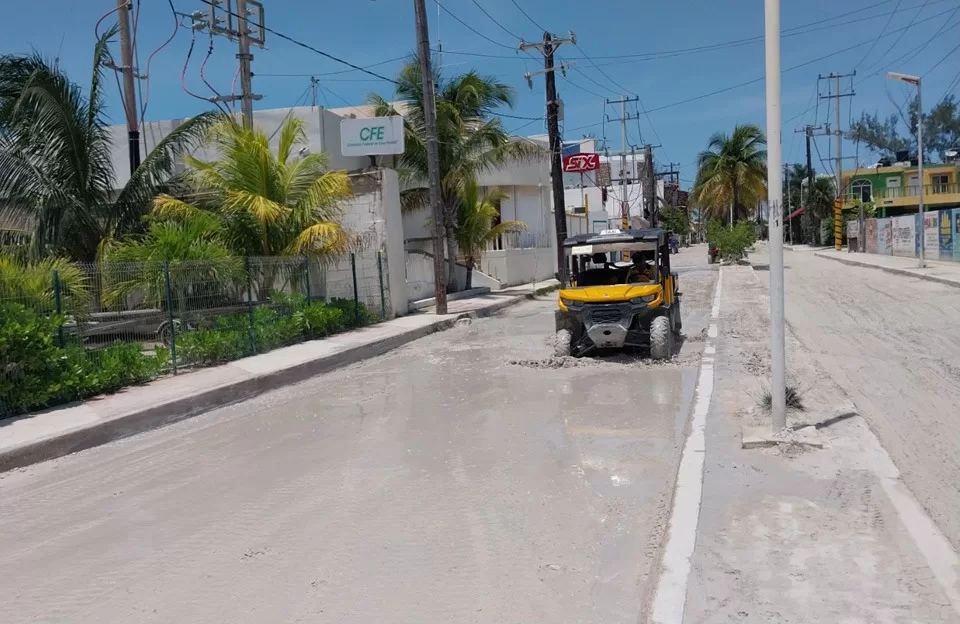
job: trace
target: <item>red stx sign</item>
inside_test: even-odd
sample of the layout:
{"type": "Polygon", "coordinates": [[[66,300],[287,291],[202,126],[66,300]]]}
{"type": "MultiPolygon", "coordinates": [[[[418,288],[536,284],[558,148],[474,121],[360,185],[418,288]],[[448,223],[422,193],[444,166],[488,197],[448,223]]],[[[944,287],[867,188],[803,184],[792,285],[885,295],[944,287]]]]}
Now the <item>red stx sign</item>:
{"type": "Polygon", "coordinates": [[[578,173],[582,173],[596,170],[600,168],[599,154],[594,153],[581,153],[570,155],[563,157],[562,168],[564,172],[578,173]]]}

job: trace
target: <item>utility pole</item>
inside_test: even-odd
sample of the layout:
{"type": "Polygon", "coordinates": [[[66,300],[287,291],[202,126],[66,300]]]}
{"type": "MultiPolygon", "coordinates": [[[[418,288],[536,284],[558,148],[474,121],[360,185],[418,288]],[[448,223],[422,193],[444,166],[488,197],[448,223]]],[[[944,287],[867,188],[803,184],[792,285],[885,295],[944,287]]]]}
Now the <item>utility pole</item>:
{"type": "Polygon", "coordinates": [[[810,212],[810,200],[814,187],[814,170],[812,164],[812,157],[811,146],[812,138],[816,133],[829,134],[829,127],[825,130],[820,126],[807,125],[804,128],[795,130],[795,132],[803,132],[805,135],[806,159],[807,177],[807,204],[803,204],[801,193],[801,202],[807,215],[808,219],[813,216],[810,212]]]}
{"type": "Polygon", "coordinates": [[[658,227],[659,217],[659,207],[657,199],[656,179],[654,173],[654,167],[652,146],[649,144],[644,144],[644,166],[643,187],[644,203],[649,207],[650,215],[650,227],[658,227]]]}
{"type": "Polygon", "coordinates": [[[544,56],[544,70],[546,89],[546,107],[549,147],[551,154],[551,177],[556,233],[558,279],[562,287],[567,284],[568,269],[563,249],[563,244],[567,236],[566,212],[562,174],[562,144],[559,132],[559,102],[556,90],[554,55],[557,48],[564,43],[576,43],[575,33],[569,32],[569,38],[555,38],[548,32],[544,32],[542,43],[528,43],[521,40],[519,50],[538,48],[544,56]]]}
{"type": "Polygon", "coordinates": [[[123,75],[123,99],[128,135],[128,155],[131,177],[140,164],[139,127],[135,87],[135,77],[134,58],[131,40],[129,8],[129,0],[117,0],[122,67],[118,69],[123,75]]]}
{"type": "Polygon", "coordinates": [[[793,244],[793,239],[792,222],[790,204],[789,167],[788,163],[784,163],[784,182],[786,189],[786,196],[785,200],[786,206],[786,213],[788,221],[789,239],[792,246],[793,244]]]}
{"type": "Polygon", "coordinates": [[[434,281],[435,283],[436,311],[438,315],[447,313],[446,279],[444,261],[444,218],[441,198],[439,160],[436,113],[435,88],[431,64],[428,25],[426,13],[425,0],[415,0],[415,9],[418,58],[421,75],[424,104],[424,120],[426,129],[429,195],[433,220],[434,281]]]}
{"type": "Polygon", "coordinates": [[[251,45],[263,48],[265,44],[264,20],[265,16],[263,5],[258,0],[204,0],[209,6],[208,18],[204,21],[200,12],[194,14],[194,29],[208,28],[211,33],[224,36],[232,40],[236,38],[239,48],[236,57],[239,61],[239,73],[241,92],[239,96],[231,95],[208,98],[212,102],[231,102],[239,100],[241,104],[242,119],[244,127],[249,129],[253,127],[253,101],[262,99],[262,95],[252,93],[252,78],[251,63],[255,57],[250,52],[251,45]],[[232,7],[236,1],[236,12],[232,7]],[[256,18],[251,22],[250,16],[256,18]]]}
{"type": "MultiPolygon", "coordinates": [[[[606,105],[616,104],[620,104],[620,116],[616,118],[610,118],[605,115],[606,118],[611,121],[619,121],[621,126],[620,176],[621,190],[621,213],[622,229],[629,229],[630,225],[629,210],[629,205],[626,188],[628,175],[627,174],[627,133],[626,126],[627,122],[637,119],[639,115],[629,115],[626,111],[626,104],[638,101],[638,97],[631,98],[624,95],[624,96],[617,100],[606,100],[606,105]]],[[[636,161],[634,157],[633,163],[636,167],[636,161]]]]}
{"type": "Polygon", "coordinates": [[[780,0],[765,0],[765,63],[766,85],[766,119],[768,143],[767,180],[769,212],[770,288],[771,350],[771,400],[772,432],[778,433],[786,428],[784,281],[783,250],[783,223],[781,167],[782,160],[781,119],[781,79],[780,0]]]}
{"type": "MultiPolygon", "coordinates": [[[[830,87],[828,82],[828,95],[819,95],[820,99],[836,100],[834,107],[835,116],[833,132],[834,138],[836,199],[842,204],[842,197],[844,193],[842,181],[842,132],[840,110],[840,98],[851,97],[856,94],[852,91],[842,94],[840,82],[841,78],[852,77],[856,76],[856,71],[848,74],[838,74],[832,73],[826,76],[818,75],[818,93],[820,80],[834,80],[834,87],[830,87]]],[[[835,210],[835,247],[838,251],[842,246],[842,236],[836,236],[836,232],[842,231],[842,210],[835,210]]]]}

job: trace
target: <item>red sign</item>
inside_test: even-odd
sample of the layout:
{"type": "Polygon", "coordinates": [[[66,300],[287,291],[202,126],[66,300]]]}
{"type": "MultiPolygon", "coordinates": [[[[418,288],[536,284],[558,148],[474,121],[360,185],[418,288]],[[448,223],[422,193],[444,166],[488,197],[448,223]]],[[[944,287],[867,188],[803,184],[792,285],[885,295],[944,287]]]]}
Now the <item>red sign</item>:
{"type": "Polygon", "coordinates": [[[563,157],[562,168],[564,172],[577,173],[582,173],[596,170],[600,168],[599,154],[594,153],[581,153],[570,155],[563,157]]]}

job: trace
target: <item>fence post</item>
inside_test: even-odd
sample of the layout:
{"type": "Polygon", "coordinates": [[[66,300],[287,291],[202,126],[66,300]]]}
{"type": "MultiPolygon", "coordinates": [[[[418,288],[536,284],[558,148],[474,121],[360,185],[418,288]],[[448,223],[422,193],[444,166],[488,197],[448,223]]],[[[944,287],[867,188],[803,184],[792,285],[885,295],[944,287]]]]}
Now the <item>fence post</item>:
{"type": "Polygon", "coordinates": [[[381,321],[386,319],[386,307],[384,287],[382,259],[383,251],[379,250],[377,254],[378,275],[381,301],[381,321]]]}
{"type": "Polygon", "coordinates": [[[350,256],[351,260],[351,265],[353,284],[353,293],[355,316],[355,325],[360,326],[360,315],[357,278],[356,267],[356,254],[352,252],[350,256]]]}
{"type": "Polygon", "coordinates": [[[310,274],[310,267],[309,258],[305,255],[303,258],[304,271],[305,287],[306,301],[308,305],[311,303],[311,297],[310,274]]]}
{"type": "MultiPolygon", "coordinates": [[[[59,317],[62,313],[61,283],[58,270],[53,270],[53,284],[54,296],[55,312],[59,317]]],[[[58,339],[58,347],[64,347],[64,338],[62,323],[58,325],[57,341],[58,339]]]]}
{"type": "Polygon", "coordinates": [[[169,261],[163,262],[163,269],[165,284],[165,295],[167,303],[168,315],[168,319],[171,339],[170,344],[172,371],[175,376],[178,372],[176,349],[176,327],[170,275],[169,268],[169,261]]]}
{"type": "Polygon", "coordinates": [[[254,319],[254,305],[252,299],[252,276],[250,258],[245,255],[244,261],[248,284],[248,330],[251,349],[251,353],[255,354],[257,352],[254,319]]]}

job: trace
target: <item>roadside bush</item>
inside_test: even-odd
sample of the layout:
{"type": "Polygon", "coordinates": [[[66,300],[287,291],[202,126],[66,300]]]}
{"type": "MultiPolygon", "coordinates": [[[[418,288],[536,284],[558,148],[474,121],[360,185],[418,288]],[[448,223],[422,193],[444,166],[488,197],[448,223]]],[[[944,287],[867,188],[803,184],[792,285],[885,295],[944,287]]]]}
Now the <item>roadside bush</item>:
{"type": "Polygon", "coordinates": [[[329,305],[342,311],[345,325],[349,328],[368,325],[379,321],[379,315],[368,308],[364,303],[360,302],[355,303],[352,299],[345,299],[333,298],[329,305]]]}
{"type": "Polygon", "coordinates": [[[96,351],[88,351],[77,345],[61,348],[56,343],[57,331],[64,319],[56,315],[43,316],[19,305],[0,305],[0,417],[12,416],[38,409],[100,394],[114,392],[123,387],[151,380],[160,374],[169,363],[169,352],[160,346],[154,355],[142,353],[139,345],[118,343],[96,351]]]}
{"type": "Polygon", "coordinates": [[[330,306],[323,302],[318,302],[309,305],[298,311],[295,316],[303,330],[304,335],[309,339],[320,338],[343,330],[346,326],[343,309],[330,306]]]}
{"type": "Polygon", "coordinates": [[[250,342],[248,329],[225,329],[199,329],[178,334],[176,338],[176,343],[178,358],[197,366],[208,366],[240,359],[250,352],[250,342]]]}
{"type": "Polygon", "coordinates": [[[718,248],[722,259],[730,261],[737,261],[744,258],[747,249],[756,242],[756,230],[754,224],[748,221],[740,221],[731,228],[723,226],[719,221],[715,220],[708,223],[708,240],[718,248]]]}

